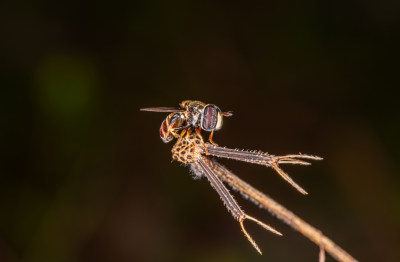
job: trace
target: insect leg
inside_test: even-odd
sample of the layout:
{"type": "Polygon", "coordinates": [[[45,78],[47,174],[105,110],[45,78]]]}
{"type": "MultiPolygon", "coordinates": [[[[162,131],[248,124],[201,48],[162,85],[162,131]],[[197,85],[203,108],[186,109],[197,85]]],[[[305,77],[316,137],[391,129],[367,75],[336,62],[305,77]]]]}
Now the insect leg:
{"type": "Polygon", "coordinates": [[[189,128],[190,126],[191,125],[187,124],[186,125],[174,128],[176,129],[174,130],[181,130],[189,128]]]}
{"type": "Polygon", "coordinates": [[[206,156],[207,155],[209,155],[209,153],[205,143],[202,136],[201,135],[201,128],[197,128],[196,131],[196,133],[201,140],[205,151],[206,156]]]}
{"type": "Polygon", "coordinates": [[[186,132],[186,129],[183,129],[180,135],[179,135],[181,139],[183,137],[186,132]]]}
{"type": "Polygon", "coordinates": [[[214,132],[215,131],[212,131],[209,137],[209,142],[215,146],[219,146],[212,140],[214,132]]]}

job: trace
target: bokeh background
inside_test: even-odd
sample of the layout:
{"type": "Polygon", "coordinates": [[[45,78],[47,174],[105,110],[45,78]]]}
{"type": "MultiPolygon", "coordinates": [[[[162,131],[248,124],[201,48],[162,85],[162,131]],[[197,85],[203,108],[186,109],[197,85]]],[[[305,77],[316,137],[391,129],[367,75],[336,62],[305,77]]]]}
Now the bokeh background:
{"type": "Polygon", "coordinates": [[[19,1],[3,0],[0,5],[0,91],[1,122],[0,209],[0,261],[105,261],[317,261],[319,248],[270,214],[237,195],[237,199],[245,211],[283,232],[284,237],[278,237],[248,222],[248,229],[264,252],[262,257],[253,249],[206,180],[193,181],[188,169],[171,160],[170,150],[173,143],[163,145],[158,135],[159,126],[167,114],[138,111],[143,106],[176,106],[181,100],[194,99],[219,105],[221,109],[234,111],[234,116],[224,121],[224,127],[214,136],[216,143],[234,148],[259,149],[276,155],[301,152],[323,156],[324,160],[307,167],[289,165],[284,169],[311,194],[304,197],[268,168],[230,161],[221,161],[242,178],[267,194],[319,229],[360,261],[400,261],[400,196],[399,183],[400,113],[398,100],[400,7],[398,1],[249,1],[240,3],[205,1],[19,1]]]}

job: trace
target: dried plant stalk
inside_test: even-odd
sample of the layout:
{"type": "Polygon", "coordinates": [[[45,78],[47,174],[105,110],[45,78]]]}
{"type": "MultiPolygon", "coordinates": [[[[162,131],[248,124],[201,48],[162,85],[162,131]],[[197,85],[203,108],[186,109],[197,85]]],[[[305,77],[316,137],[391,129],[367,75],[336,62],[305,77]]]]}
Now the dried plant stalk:
{"type": "Polygon", "coordinates": [[[232,159],[240,161],[272,167],[280,176],[300,192],[303,194],[308,194],[304,189],[295,182],[293,180],[290,176],[279,167],[279,164],[292,164],[309,165],[311,164],[301,159],[316,160],[323,160],[320,157],[301,154],[294,154],[282,156],[277,156],[271,155],[267,153],[259,151],[253,151],[233,149],[218,146],[208,143],[206,144],[208,155],[210,155],[222,158],[232,159]]]}
{"type": "Polygon", "coordinates": [[[200,177],[204,176],[208,179],[212,187],[216,190],[224,204],[231,213],[235,219],[239,222],[243,232],[255,249],[261,254],[261,251],[255,242],[245,229],[243,222],[247,219],[255,222],[264,228],[277,234],[281,234],[266,224],[250,216],[241,209],[234,198],[230,193],[228,189],[224,186],[223,181],[239,192],[244,196],[274,214],[293,228],[300,232],[318,245],[320,249],[319,258],[320,262],[325,261],[325,250],[339,261],[357,261],[318,230],[305,222],[290,211],[266,195],[251,186],[242,180],[209,156],[212,156],[237,160],[271,167],[287,181],[302,193],[307,193],[291,179],[279,166],[279,164],[295,164],[310,165],[304,160],[320,160],[323,158],[300,154],[296,155],[274,156],[262,152],[231,149],[210,144],[211,143],[204,143],[201,136],[195,132],[179,138],[171,151],[173,159],[185,164],[189,165],[196,176],[200,177]]]}
{"type": "MultiPolygon", "coordinates": [[[[261,192],[242,180],[222,165],[214,160],[207,158],[205,160],[209,166],[213,169],[215,174],[222,180],[238,191],[247,198],[253,201],[262,207],[265,208],[285,222],[290,226],[301,233],[312,241],[322,249],[326,250],[332,257],[339,261],[350,262],[358,261],[355,259],[326,236],[321,233],[321,231],[315,228],[278,203],[268,196],[261,192]]],[[[321,254],[320,257],[324,257],[321,254]]]]}
{"type": "Polygon", "coordinates": [[[204,175],[209,181],[212,186],[219,195],[221,199],[234,218],[238,221],[240,225],[243,232],[249,241],[258,252],[262,254],[261,250],[253,239],[250,235],[246,230],[243,222],[246,220],[250,220],[255,222],[261,226],[265,229],[274,233],[278,235],[283,235],[273,228],[266,224],[250,216],[243,211],[239,206],[233,197],[223,183],[217,176],[207,163],[208,163],[208,159],[201,157],[196,161],[191,164],[192,171],[198,174],[204,175]]]}

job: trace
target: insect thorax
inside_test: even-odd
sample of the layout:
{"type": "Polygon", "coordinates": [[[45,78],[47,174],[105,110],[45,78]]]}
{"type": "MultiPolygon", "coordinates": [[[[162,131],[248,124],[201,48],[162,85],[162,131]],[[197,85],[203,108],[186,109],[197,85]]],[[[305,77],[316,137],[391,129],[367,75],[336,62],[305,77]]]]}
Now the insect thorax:
{"type": "Polygon", "coordinates": [[[187,109],[186,115],[187,119],[187,123],[190,125],[194,128],[196,128],[200,127],[200,125],[201,115],[203,111],[206,104],[200,101],[196,101],[186,100],[188,101],[183,101],[180,105],[185,108],[187,109]]]}

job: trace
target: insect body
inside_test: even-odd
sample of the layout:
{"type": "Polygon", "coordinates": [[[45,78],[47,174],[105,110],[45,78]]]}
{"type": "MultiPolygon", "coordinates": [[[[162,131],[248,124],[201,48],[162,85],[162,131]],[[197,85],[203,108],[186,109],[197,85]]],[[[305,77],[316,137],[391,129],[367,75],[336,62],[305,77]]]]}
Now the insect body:
{"type": "Polygon", "coordinates": [[[210,132],[209,140],[212,144],[216,144],[212,140],[213,132],[221,129],[223,116],[231,116],[232,112],[222,112],[219,107],[213,104],[206,104],[200,101],[186,100],[181,102],[179,107],[162,107],[142,108],[141,111],[166,112],[173,112],[163,122],[160,129],[160,138],[166,143],[171,141],[175,137],[183,136],[187,131],[189,135],[194,130],[201,138],[200,133],[203,130],[210,132]]]}
{"type": "Polygon", "coordinates": [[[185,116],[184,114],[180,112],[175,112],[177,113],[172,113],[168,115],[166,119],[162,122],[160,129],[160,136],[163,142],[166,143],[170,142],[173,138],[179,137],[179,136],[178,132],[184,128],[185,120],[186,122],[185,116]]]}

